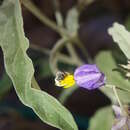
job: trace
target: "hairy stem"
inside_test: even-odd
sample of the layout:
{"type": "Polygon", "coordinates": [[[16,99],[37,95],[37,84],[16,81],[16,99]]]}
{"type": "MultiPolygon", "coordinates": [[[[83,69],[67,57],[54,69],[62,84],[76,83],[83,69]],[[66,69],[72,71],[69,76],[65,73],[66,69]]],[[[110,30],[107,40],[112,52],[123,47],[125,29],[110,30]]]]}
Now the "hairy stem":
{"type": "Polygon", "coordinates": [[[64,104],[67,99],[70,95],[72,95],[73,92],[79,88],[77,86],[73,86],[73,87],[66,89],[60,94],[59,98],[58,98],[61,103],[64,104]]]}
{"type": "MultiPolygon", "coordinates": [[[[121,88],[117,86],[116,87],[115,85],[116,89],[127,92],[130,92],[130,90],[129,90],[125,88],[121,88]]],[[[104,86],[110,88],[112,89],[113,87],[113,85],[110,85],[108,84],[104,86]]]]}
{"type": "Polygon", "coordinates": [[[123,107],[118,95],[117,90],[116,92],[116,87],[115,86],[111,87],[113,88],[113,91],[117,100],[119,104],[123,111],[123,107]]]}
{"type": "Polygon", "coordinates": [[[49,60],[51,69],[54,75],[56,75],[54,74],[58,71],[57,64],[57,55],[58,53],[57,52],[63,47],[67,40],[68,39],[63,39],[65,38],[61,39],[55,44],[55,45],[51,51],[49,60]]]}
{"type": "MultiPolygon", "coordinates": [[[[69,35],[66,29],[60,26],[58,26],[54,23],[56,22],[51,21],[46,15],[45,17],[45,14],[38,9],[30,0],[22,0],[21,3],[34,15],[44,24],[46,25],[57,32],[62,36],[66,37],[67,38],[69,42],[77,43],[77,44],[79,47],[83,52],[88,60],[89,63],[91,61],[89,56],[86,51],[82,43],[79,38],[76,37],[78,36],[73,36],[73,37],[69,35]]],[[[58,23],[59,23],[63,24],[62,23],[60,19],[58,23]]],[[[61,14],[58,12],[60,15],[59,14],[61,20],[61,15],[61,14]]]]}
{"type": "Polygon", "coordinates": [[[93,63],[93,61],[90,56],[87,52],[83,44],[78,37],[79,36],[75,37],[75,42],[80,49],[82,50],[82,52],[87,60],[89,64],[90,63],[93,63]]]}
{"type": "Polygon", "coordinates": [[[50,55],[51,50],[50,52],[50,50],[46,48],[42,48],[38,46],[35,44],[30,44],[30,48],[34,50],[38,51],[46,55],[50,55]]]}
{"type": "MultiPolygon", "coordinates": [[[[59,61],[66,64],[74,65],[74,64],[73,60],[70,60],[70,56],[68,56],[64,54],[62,54],[58,52],[57,55],[57,57],[58,61],[59,61]]],[[[51,50],[44,48],[42,48],[34,44],[30,44],[30,48],[34,50],[42,53],[48,56],[50,56],[51,50]]],[[[77,65],[76,62],[75,65],[77,65]]]]}
{"type": "Polygon", "coordinates": [[[60,28],[54,23],[56,22],[51,21],[48,17],[35,6],[35,4],[34,4],[29,0],[21,0],[21,3],[34,15],[44,24],[46,25],[57,32],[64,35],[67,35],[66,31],[62,28],[60,28]]]}
{"type": "Polygon", "coordinates": [[[85,64],[84,63],[78,56],[72,44],[68,43],[67,45],[66,43],[66,46],[71,56],[72,61],[78,66],[83,65],[81,64],[85,64]]]}
{"type": "Polygon", "coordinates": [[[104,86],[107,87],[108,87],[112,89],[117,100],[119,105],[123,111],[123,106],[120,100],[116,89],[120,89],[121,90],[120,88],[114,85],[110,85],[108,84],[104,86]]]}

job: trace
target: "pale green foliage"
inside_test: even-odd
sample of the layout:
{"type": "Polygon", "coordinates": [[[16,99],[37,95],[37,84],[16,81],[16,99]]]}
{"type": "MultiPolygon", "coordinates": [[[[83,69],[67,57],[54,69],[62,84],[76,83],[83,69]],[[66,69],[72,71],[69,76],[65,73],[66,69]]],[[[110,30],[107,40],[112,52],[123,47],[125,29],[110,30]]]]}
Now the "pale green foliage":
{"type": "Polygon", "coordinates": [[[79,16],[79,12],[78,12],[77,8],[74,7],[68,11],[66,19],[66,23],[65,24],[67,29],[70,34],[76,34],[78,30],[79,26],[78,20],[79,16]]]}
{"type": "Polygon", "coordinates": [[[89,130],[111,130],[113,119],[114,119],[112,110],[111,106],[107,106],[109,107],[105,107],[96,112],[92,119],[90,121],[90,125],[89,130]]]}
{"type": "Polygon", "coordinates": [[[109,33],[112,37],[114,41],[118,44],[120,48],[124,53],[129,60],[130,58],[130,34],[125,28],[123,25],[116,23],[115,24],[114,22],[113,27],[109,28],[108,31],[109,33]]]}
{"type": "MultiPolygon", "coordinates": [[[[117,65],[113,57],[111,52],[107,51],[109,52],[103,51],[105,52],[101,52],[98,56],[97,54],[96,61],[96,63],[98,67],[99,67],[101,71],[105,73],[106,77],[106,80],[107,84],[115,85],[121,88],[122,88],[130,90],[130,82],[122,76],[120,72],[117,71],[113,71],[113,69],[117,69],[117,65]]],[[[123,101],[125,103],[126,103],[130,102],[130,94],[129,92],[125,92],[123,91],[117,90],[120,98],[122,102],[123,101]]],[[[110,88],[102,87],[101,89],[106,95],[110,97],[110,98],[115,104],[115,101],[116,99],[112,89],[110,88]]]]}
{"type": "MultiPolygon", "coordinates": [[[[120,88],[130,90],[130,82],[126,79],[125,79],[121,73],[116,70],[115,71],[113,70],[118,68],[118,67],[114,58],[111,51],[104,51],[97,55],[95,60],[96,62],[96,63],[101,70],[101,71],[105,73],[107,85],[108,84],[114,85],[120,88]]],[[[128,59],[130,59],[130,34],[125,28],[125,27],[117,23],[114,23],[112,27],[108,29],[109,34],[111,35],[113,39],[119,46],[128,59]]],[[[106,108],[101,109],[103,110],[99,110],[91,120],[90,125],[90,130],[96,129],[97,130],[101,129],[104,130],[110,130],[112,125],[111,123],[113,122],[112,119],[113,121],[112,111],[110,107],[106,108]]],[[[117,90],[118,94],[119,97],[122,103],[130,103],[130,93],[125,91],[117,90]]],[[[100,90],[106,94],[111,100],[113,103],[113,104],[117,103],[117,100],[111,88],[101,87],[100,90]]],[[[119,53],[117,58],[119,59],[119,53]]],[[[122,57],[121,53],[120,56],[121,57],[122,57]]]]}
{"type": "Polygon", "coordinates": [[[77,130],[77,127],[71,115],[68,110],[63,107],[56,99],[44,92],[40,90],[35,89],[31,87],[31,82],[34,71],[33,65],[31,59],[27,56],[26,51],[27,50],[29,46],[28,41],[25,37],[24,35],[23,26],[20,7],[19,0],[4,0],[3,4],[0,8],[0,45],[2,48],[4,56],[5,67],[8,74],[12,81],[18,96],[23,103],[27,106],[31,107],[41,119],[42,120],[47,123],[60,129],[65,130],[77,130]]]}

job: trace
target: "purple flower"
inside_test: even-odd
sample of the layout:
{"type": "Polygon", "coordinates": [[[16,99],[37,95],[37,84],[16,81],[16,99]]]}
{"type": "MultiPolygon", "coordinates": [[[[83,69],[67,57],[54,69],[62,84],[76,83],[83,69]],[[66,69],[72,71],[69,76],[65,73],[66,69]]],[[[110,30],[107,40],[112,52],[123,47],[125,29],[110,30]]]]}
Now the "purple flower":
{"type": "Polygon", "coordinates": [[[127,114],[128,110],[126,107],[127,110],[125,114],[122,112],[120,107],[115,105],[112,106],[112,107],[114,111],[115,115],[116,118],[111,130],[130,130],[130,118],[128,114],[127,116],[128,112],[127,114]]]}
{"type": "Polygon", "coordinates": [[[104,85],[105,83],[105,79],[106,79],[104,74],[101,72],[100,71],[96,65],[86,64],[87,65],[83,65],[77,68],[74,73],[74,78],[76,82],[76,84],[80,86],[81,87],[85,88],[89,90],[95,89],[100,87],[104,85]]]}

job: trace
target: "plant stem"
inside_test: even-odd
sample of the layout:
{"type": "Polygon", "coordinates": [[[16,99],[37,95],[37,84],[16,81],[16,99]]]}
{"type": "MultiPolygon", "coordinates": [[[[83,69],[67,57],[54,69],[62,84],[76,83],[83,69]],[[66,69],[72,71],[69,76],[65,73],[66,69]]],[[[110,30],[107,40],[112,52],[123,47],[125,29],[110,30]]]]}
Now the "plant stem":
{"type": "MultiPolygon", "coordinates": [[[[57,58],[60,62],[72,65],[76,64],[74,65],[79,65],[77,64],[72,61],[74,60],[70,60],[70,57],[64,54],[58,53],[57,54],[57,58]]],[[[42,48],[34,44],[30,44],[30,48],[34,50],[38,51],[48,56],[50,55],[51,51],[51,50],[44,48],[42,48]]]]}
{"type": "Polygon", "coordinates": [[[60,28],[55,24],[56,23],[52,21],[44,14],[42,14],[44,13],[40,11],[35,5],[36,4],[34,4],[29,0],[21,0],[21,3],[34,15],[44,24],[46,25],[57,32],[64,35],[67,35],[67,33],[64,29],[60,27],[60,28]]]}
{"type": "Polygon", "coordinates": [[[72,61],[78,66],[82,66],[81,65],[85,63],[80,59],[75,51],[74,47],[71,45],[73,44],[67,43],[66,46],[71,56],[72,61]]]}
{"type": "MultiPolygon", "coordinates": [[[[71,58],[74,63],[78,66],[82,65],[83,63],[83,62],[79,57],[76,52],[71,42],[68,43],[64,45],[68,48],[67,49],[69,52],[71,56],[70,58],[71,58]]],[[[62,27],[64,27],[63,23],[63,19],[60,9],[60,5],[59,0],[53,0],[53,4],[56,11],[55,14],[56,20],[58,25],[62,27]],[[57,13],[58,15],[60,17],[57,17],[57,13]]],[[[66,38],[66,36],[62,35],[63,38],[66,38]]]]}
{"type": "Polygon", "coordinates": [[[123,110],[123,107],[118,95],[117,91],[116,90],[116,86],[111,87],[113,88],[113,91],[118,102],[122,110],[123,110]]]}
{"type": "Polygon", "coordinates": [[[82,12],[85,8],[87,6],[94,2],[94,0],[78,0],[78,8],[79,12],[82,12]]]}
{"type": "MultiPolygon", "coordinates": [[[[85,49],[79,38],[76,37],[78,36],[73,36],[73,37],[69,35],[66,29],[60,26],[58,26],[54,23],[56,22],[51,21],[48,17],[44,16],[46,15],[42,13],[44,12],[42,12],[29,0],[22,0],[21,3],[33,14],[44,24],[46,25],[57,32],[62,36],[66,37],[70,43],[71,42],[77,43],[77,44],[79,47],[83,52],[87,59],[90,64],[92,60],[90,60],[90,58],[85,49]]],[[[60,15],[61,17],[61,14],[60,15]]]]}
{"type": "MultiPolygon", "coordinates": [[[[117,86],[115,86],[117,90],[118,89],[126,92],[130,92],[130,90],[129,90],[125,88],[121,88],[117,86]]],[[[114,86],[112,85],[107,84],[106,86],[105,84],[105,87],[112,88],[114,86]]]]}
{"type": "Polygon", "coordinates": [[[59,27],[63,27],[63,19],[60,9],[60,5],[59,0],[52,0],[52,1],[55,11],[56,22],[59,27]]]}
{"type": "Polygon", "coordinates": [[[87,52],[83,44],[78,37],[79,36],[75,37],[75,42],[80,49],[82,50],[82,52],[87,60],[89,64],[90,63],[94,63],[93,62],[91,58],[87,52]]]}
{"type": "Polygon", "coordinates": [[[47,55],[50,55],[51,50],[50,52],[50,50],[46,48],[42,48],[34,44],[30,44],[30,48],[32,49],[40,52],[47,55]]]}
{"type": "Polygon", "coordinates": [[[57,64],[56,66],[58,59],[58,57],[62,59],[62,58],[67,62],[72,64],[73,65],[77,65],[78,66],[83,64],[83,63],[78,57],[75,51],[74,51],[72,46],[70,46],[72,45],[68,43],[68,39],[67,38],[63,38],[59,40],[56,44],[51,51],[49,60],[51,69],[54,75],[56,75],[54,74],[58,71],[57,64]],[[71,51],[72,57],[66,57],[68,56],[65,57],[61,57],[59,53],[59,52],[66,43],[66,45],[69,44],[69,47],[72,47],[68,49],[72,49],[69,51],[71,51]]]}
{"type": "Polygon", "coordinates": [[[79,64],[79,63],[71,59],[70,56],[65,55],[60,53],[57,53],[57,57],[58,61],[63,62],[61,63],[66,63],[71,65],[75,65],[78,66],[79,64]]]}
{"type": "Polygon", "coordinates": [[[64,39],[60,39],[55,45],[51,51],[49,60],[50,64],[50,67],[54,75],[56,75],[54,74],[58,71],[57,64],[57,55],[58,53],[57,52],[63,47],[67,40],[68,39],[62,38],[64,39]]]}
{"type": "MultiPolygon", "coordinates": [[[[123,106],[120,100],[116,89],[117,89],[117,87],[113,85],[108,85],[108,84],[103,87],[107,87],[113,89],[114,94],[119,104],[119,105],[123,111],[123,106]]],[[[118,89],[120,89],[119,86],[118,89]]]]}
{"type": "Polygon", "coordinates": [[[76,90],[77,90],[78,87],[77,86],[73,86],[73,87],[66,89],[65,88],[61,94],[60,94],[59,98],[58,98],[61,103],[64,104],[68,97],[76,90]]]}

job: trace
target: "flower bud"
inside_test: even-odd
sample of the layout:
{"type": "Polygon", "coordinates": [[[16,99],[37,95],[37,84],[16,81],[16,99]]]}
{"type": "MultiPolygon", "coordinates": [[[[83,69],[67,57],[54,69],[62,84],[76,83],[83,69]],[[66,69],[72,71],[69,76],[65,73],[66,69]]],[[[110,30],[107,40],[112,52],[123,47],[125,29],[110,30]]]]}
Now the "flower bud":
{"type": "Polygon", "coordinates": [[[81,87],[85,88],[89,90],[95,89],[100,87],[104,85],[105,83],[105,79],[106,79],[104,74],[101,72],[100,71],[94,63],[94,65],[88,64],[84,65],[83,65],[77,68],[74,73],[74,77],[76,84],[80,86],[81,87]]]}

